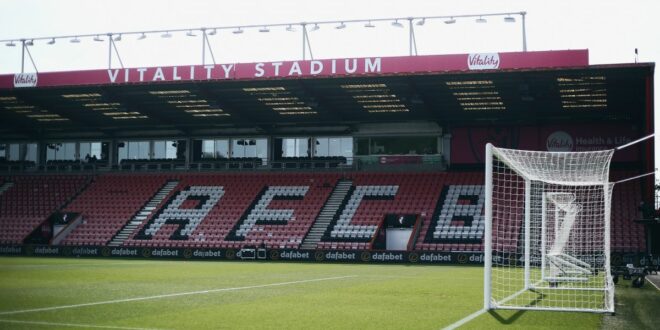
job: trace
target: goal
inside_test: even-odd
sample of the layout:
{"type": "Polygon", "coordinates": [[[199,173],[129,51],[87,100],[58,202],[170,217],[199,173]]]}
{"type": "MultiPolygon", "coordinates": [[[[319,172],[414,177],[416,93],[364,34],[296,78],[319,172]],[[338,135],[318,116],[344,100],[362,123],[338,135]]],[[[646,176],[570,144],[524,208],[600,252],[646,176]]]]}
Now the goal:
{"type": "Polygon", "coordinates": [[[612,185],[609,181],[609,169],[614,150],[586,152],[547,152],[518,150],[498,148],[488,144],[486,148],[486,197],[485,210],[486,224],[484,242],[485,263],[484,290],[484,304],[486,309],[521,309],[567,311],[614,312],[614,289],[610,273],[610,217],[612,185]]]}

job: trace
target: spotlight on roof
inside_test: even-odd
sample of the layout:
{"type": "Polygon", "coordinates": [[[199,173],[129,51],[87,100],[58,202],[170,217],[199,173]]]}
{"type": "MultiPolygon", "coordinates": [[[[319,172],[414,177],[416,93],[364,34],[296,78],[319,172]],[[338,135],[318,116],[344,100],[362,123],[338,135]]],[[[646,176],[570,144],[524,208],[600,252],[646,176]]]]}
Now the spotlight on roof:
{"type": "Polygon", "coordinates": [[[55,42],[55,38],[52,38],[51,40],[46,43],[50,45],[51,45],[55,44],[56,40],[55,42]]]}
{"type": "Polygon", "coordinates": [[[14,47],[16,46],[14,42],[12,41],[9,42],[5,44],[7,47],[14,47]]]}
{"type": "Polygon", "coordinates": [[[172,34],[168,31],[167,31],[160,36],[163,38],[171,38],[172,36],[172,34]]]}
{"type": "Polygon", "coordinates": [[[375,28],[375,25],[371,23],[373,22],[369,21],[364,25],[364,27],[369,28],[375,28]]]}
{"type": "Polygon", "coordinates": [[[317,24],[315,24],[311,29],[311,31],[316,31],[320,29],[319,25],[317,24]]]}
{"type": "Polygon", "coordinates": [[[34,45],[34,41],[32,40],[27,40],[25,43],[26,46],[32,46],[34,45]]]}
{"type": "Polygon", "coordinates": [[[231,33],[238,34],[242,34],[243,32],[243,31],[240,27],[238,28],[231,33]]]}
{"type": "Polygon", "coordinates": [[[197,35],[191,30],[190,30],[185,34],[190,37],[194,37],[197,35]]]}
{"type": "Polygon", "coordinates": [[[145,37],[147,37],[145,33],[142,33],[138,38],[138,40],[143,40],[147,38],[145,37]]]}
{"type": "Polygon", "coordinates": [[[79,37],[75,37],[69,41],[72,43],[80,43],[80,39],[77,38],[79,37]]]}
{"type": "Polygon", "coordinates": [[[506,16],[505,18],[504,16],[504,22],[511,23],[515,23],[515,21],[516,21],[514,17],[510,16],[506,16]]]}
{"type": "Polygon", "coordinates": [[[485,18],[481,17],[478,18],[474,21],[477,23],[487,23],[487,20],[485,18]]]}
{"type": "Polygon", "coordinates": [[[338,29],[342,29],[346,28],[346,24],[343,22],[342,22],[334,28],[338,29]]]}
{"type": "Polygon", "coordinates": [[[268,27],[264,26],[263,27],[258,30],[258,31],[262,33],[266,33],[270,32],[270,29],[268,27]]]}
{"type": "Polygon", "coordinates": [[[211,30],[206,34],[211,35],[212,35],[212,36],[217,34],[217,28],[216,30],[215,28],[211,30]]]}
{"type": "Polygon", "coordinates": [[[444,21],[445,24],[452,24],[456,23],[456,19],[452,17],[444,21]]]}
{"type": "Polygon", "coordinates": [[[120,41],[122,40],[122,36],[123,35],[119,34],[112,40],[116,41],[120,41]]]}
{"type": "Polygon", "coordinates": [[[392,26],[402,28],[403,26],[404,25],[399,22],[398,23],[398,19],[391,23],[392,26]]]}
{"type": "Polygon", "coordinates": [[[423,26],[425,23],[425,18],[423,18],[417,22],[416,25],[419,26],[423,26]]]}
{"type": "Polygon", "coordinates": [[[296,31],[294,27],[292,25],[288,25],[286,29],[286,31],[293,32],[295,32],[296,31]]]}
{"type": "Polygon", "coordinates": [[[98,42],[102,42],[105,40],[103,39],[98,35],[96,35],[93,39],[94,41],[98,42]]]}

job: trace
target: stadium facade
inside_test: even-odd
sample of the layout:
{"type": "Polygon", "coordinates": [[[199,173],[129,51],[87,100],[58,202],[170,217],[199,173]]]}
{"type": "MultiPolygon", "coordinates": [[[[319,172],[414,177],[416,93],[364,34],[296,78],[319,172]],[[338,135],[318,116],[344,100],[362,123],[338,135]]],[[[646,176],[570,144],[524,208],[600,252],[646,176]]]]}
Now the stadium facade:
{"type": "MultiPolygon", "coordinates": [[[[484,145],[490,142],[499,147],[554,151],[586,151],[610,149],[654,132],[653,63],[590,65],[588,50],[551,51],[361,58],[135,68],[0,75],[0,184],[1,254],[67,255],[124,257],[299,260],[368,262],[483,263],[483,187],[484,145]]],[[[659,254],[658,228],[635,221],[646,217],[639,211],[654,203],[654,182],[649,177],[615,186],[612,215],[612,250],[617,254],[613,262],[647,253],[659,254]]],[[[612,163],[611,180],[654,171],[653,142],[648,142],[617,152],[612,163]]]]}

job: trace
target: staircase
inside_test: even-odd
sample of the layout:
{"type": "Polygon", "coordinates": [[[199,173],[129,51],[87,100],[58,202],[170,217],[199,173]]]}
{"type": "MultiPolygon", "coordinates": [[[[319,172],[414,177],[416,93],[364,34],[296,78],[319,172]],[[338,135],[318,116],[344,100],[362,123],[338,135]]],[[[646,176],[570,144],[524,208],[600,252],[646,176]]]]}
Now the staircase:
{"type": "Polygon", "coordinates": [[[342,202],[345,198],[352,184],[352,180],[340,180],[331,194],[323,208],[317,217],[312,227],[303,241],[300,248],[303,249],[315,249],[318,243],[321,239],[339,208],[342,202]]]}
{"type": "Polygon", "coordinates": [[[108,244],[108,246],[121,246],[126,239],[132,234],[134,230],[148,218],[151,213],[155,211],[157,206],[163,201],[174,188],[178,185],[179,181],[168,181],[151,199],[141,210],[136,213],[130,221],[126,223],[122,229],[116,234],[108,244]]]}
{"type": "Polygon", "coordinates": [[[4,193],[7,190],[11,188],[14,184],[13,182],[6,182],[0,186],[0,194],[4,193]]]}

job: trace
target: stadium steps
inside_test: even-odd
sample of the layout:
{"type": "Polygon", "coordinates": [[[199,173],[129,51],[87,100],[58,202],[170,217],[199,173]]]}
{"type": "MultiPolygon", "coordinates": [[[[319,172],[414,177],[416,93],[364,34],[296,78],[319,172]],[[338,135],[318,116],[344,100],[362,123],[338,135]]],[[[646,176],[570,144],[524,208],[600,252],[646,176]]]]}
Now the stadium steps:
{"type": "Polygon", "coordinates": [[[179,181],[175,180],[171,181],[168,181],[145,205],[141,210],[137,212],[130,221],[126,223],[123,227],[112,239],[108,245],[111,246],[121,246],[125,240],[127,240],[134,230],[141,224],[156,210],[158,205],[165,199],[174,188],[178,185],[179,181]]]}
{"type": "Polygon", "coordinates": [[[14,183],[12,182],[6,182],[0,186],[0,194],[3,194],[4,192],[12,187],[13,187],[14,183]]]}
{"type": "Polygon", "coordinates": [[[317,245],[320,241],[338,210],[350,189],[352,182],[351,180],[340,180],[331,194],[323,208],[320,212],[315,221],[314,224],[301,244],[301,249],[315,249],[317,245]]]}

